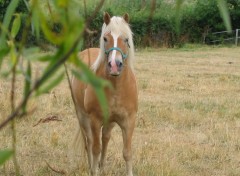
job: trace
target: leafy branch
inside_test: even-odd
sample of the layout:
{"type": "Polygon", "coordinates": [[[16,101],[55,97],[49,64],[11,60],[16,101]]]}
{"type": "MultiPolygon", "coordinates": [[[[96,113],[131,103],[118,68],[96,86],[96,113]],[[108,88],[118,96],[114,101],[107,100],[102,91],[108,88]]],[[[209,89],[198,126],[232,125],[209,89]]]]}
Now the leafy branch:
{"type": "MultiPolygon", "coordinates": [[[[15,19],[12,24],[12,30],[10,34],[7,29],[9,28],[11,19],[18,4],[18,0],[13,0],[9,5],[2,25],[0,24],[1,29],[3,29],[0,38],[1,47],[0,50],[0,67],[6,55],[10,55],[11,68],[7,75],[12,74],[11,89],[10,99],[12,111],[0,124],[0,130],[10,122],[12,122],[13,140],[13,150],[9,150],[0,151],[0,166],[12,155],[14,155],[15,170],[15,174],[19,176],[19,169],[16,158],[16,136],[15,123],[14,119],[17,117],[21,117],[27,114],[27,103],[34,95],[38,96],[54,87],[62,81],[63,75],[61,74],[56,77],[52,82],[48,83],[47,82],[60,68],[68,60],[76,66],[87,79],[83,79],[91,84],[97,83],[98,86],[93,85],[97,93],[103,93],[103,88],[108,84],[102,84],[105,82],[92,74],[79,59],[77,56],[78,49],[84,34],[87,29],[88,31],[88,26],[102,6],[105,0],[101,0],[90,17],[83,22],[80,18],[76,18],[80,20],[78,25],[75,21],[71,21],[68,15],[70,16],[68,0],[61,4],[56,3],[54,5],[64,11],[63,16],[57,21],[63,28],[63,33],[57,34],[53,32],[46,18],[41,11],[38,0],[33,0],[31,6],[28,3],[29,15],[26,21],[21,40],[20,42],[15,41],[15,38],[19,30],[21,23],[19,14],[17,14],[15,19]],[[24,48],[30,25],[32,25],[33,30],[38,37],[40,28],[50,43],[58,45],[58,48],[55,54],[38,58],[33,60],[22,57],[23,51],[31,50],[24,48]],[[15,108],[15,92],[14,94],[16,77],[19,72],[23,74],[25,78],[24,95],[19,104],[15,108]],[[32,66],[33,61],[47,61],[48,65],[40,78],[33,82],[32,80],[32,66]],[[23,67],[18,71],[18,63],[19,59],[26,60],[27,62],[27,67],[24,71],[23,67]],[[54,40],[57,36],[60,40],[54,40]],[[18,46],[18,49],[15,47],[18,46]],[[47,84],[47,86],[43,86],[47,84]]],[[[105,97],[100,94],[101,99],[100,102],[102,103],[106,102],[105,97]]],[[[27,0],[23,2],[27,4],[27,0]]],[[[78,78],[82,78],[78,76],[78,78]]]]}
{"type": "MultiPolygon", "coordinates": [[[[1,129],[8,124],[8,122],[15,118],[17,116],[22,116],[26,113],[23,111],[22,110],[24,106],[26,106],[27,103],[33,93],[37,91],[42,84],[54,73],[59,69],[61,65],[63,65],[67,60],[75,51],[79,43],[82,38],[84,33],[87,28],[88,25],[91,21],[102,6],[104,2],[104,0],[101,0],[101,1],[97,7],[96,8],[94,12],[87,20],[84,27],[78,36],[76,40],[75,40],[70,48],[63,56],[59,57],[57,61],[52,65],[50,67],[42,76],[42,77],[37,80],[36,81],[32,88],[31,88],[25,96],[23,100],[19,104],[16,108],[14,112],[9,115],[0,125],[0,129],[1,129]]],[[[63,53],[59,50],[55,57],[56,57],[62,54],[63,53]]]]}

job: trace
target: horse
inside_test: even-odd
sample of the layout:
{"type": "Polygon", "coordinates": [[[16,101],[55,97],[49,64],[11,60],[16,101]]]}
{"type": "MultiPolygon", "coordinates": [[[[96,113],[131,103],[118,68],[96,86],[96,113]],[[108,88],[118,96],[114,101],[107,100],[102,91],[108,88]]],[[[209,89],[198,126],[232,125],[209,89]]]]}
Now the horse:
{"type": "Polygon", "coordinates": [[[92,86],[80,81],[75,77],[73,77],[72,84],[72,91],[75,102],[79,124],[79,131],[81,132],[83,141],[87,154],[89,167],[91,176],[95,176],[98,175],[98,168],[103,169],[105,161],[108,143],[110,139],[113,127],[117,124],[120,126],[122,132],[123,142],[123,155],[126,165],[127,176],[133,176],[132,167],[132,137],[135,125],[136,116],[138,107],[138,94],[136,81],[133,67],[134,51],[134,46],[132,36],[132,32],[129,25],[129,18],[128,14],[124,14],[122,17],[116,16],[111,17],[106,11],[103,16],[104,24],[103,22],[102,31],[100,39],[100,48],[90,48],[80,52],[80,58],[97,76],[107,80],[112,84],[112,88],[106,88],[104,89],[107,100],[108,110],[109,115],[105,123],[104,121],[104,117],[96,95],[92,86]]]}

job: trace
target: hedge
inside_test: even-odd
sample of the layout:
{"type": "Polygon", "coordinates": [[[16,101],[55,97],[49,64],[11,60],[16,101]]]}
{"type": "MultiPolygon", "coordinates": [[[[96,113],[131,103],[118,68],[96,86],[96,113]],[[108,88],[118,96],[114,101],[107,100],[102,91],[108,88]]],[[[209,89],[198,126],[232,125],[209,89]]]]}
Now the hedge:
{"type": "MultiPolygon", "coordinates": [[[[112,15],[121,15],[128,11],[130,18],[130,22],[132,30],[134,34],[135,45],[143,47],[149,46],[154,47],[162,47],[160,46],[171,47],[178,46],[185,43],[202,43],[211,40],[211,32],[226,30],[225,29],[223,22],[217,6],[217,0],[200,0],[190,1],[186,0],[181,9],[180,28],[178,33],[175,23],[175,4],[165,0],[157,0],[156,6],[153,18],[150,22],[149,19],[151,1],[137,0],[123,0],[119,1],[107,1],[101,11],[97,15],[93,23],[88,27],[92,30],[97,31],[96,34],[90,36],[86,36],[87,42],[87,47],[98,46],[98,40],[100,35],[102,23],[102,16],[104,11],[108,11],[112,15]]],[[[240,28],[240,0],[227,0],[227,3],[229,10],[233,29],[240,28]]],[[[0,20],[2,21],[6,8],[10,1],[10,0],[0,1],[0,20]]],[[[28,13],[23,0],[21,0],[17,11],[23,14],[27,14],[28,13]]],[[[95,1],[87,1],[88,4],[87,15],[91,14],[96,5],[95,1]]],[[[35,35],[29,37],[28,43],[31,45],[44,42],[43,35],[40,41],[36,42],[35,35]]],[[[85,16],[83,5],[78,7],[80,15],[85,16]]],[[[56,23],[52,29],[57,32],[60,30],[56,23]]],[[[17,36],[21,38],[21,33],[17,36]]]]}

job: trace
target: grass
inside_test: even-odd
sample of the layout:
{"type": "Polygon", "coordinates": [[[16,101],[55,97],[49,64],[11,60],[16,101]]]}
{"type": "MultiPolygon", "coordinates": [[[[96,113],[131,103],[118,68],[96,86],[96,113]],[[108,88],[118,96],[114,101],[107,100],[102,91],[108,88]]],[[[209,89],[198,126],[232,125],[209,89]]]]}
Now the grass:
{"type": "MultiPolygon", "coordinates": [[[[135,67],[139,90],[139,108],[137,122],[133,140],[134,175],[143,176],[149,175],[154,176],[184,176],[188,175],[201,176],[215,175],[220,176],[237,176],[240,172],[239,162],[240,154],[240,71],[239,48],[213,47],[191,48],[183,49],[149,49],[136,52],[136,62],[135,67]]],[[[66,80],[48,94],[30,102],[29,108],[37,107],[36,111],[27,117],[17,120],[17,153],[22,175],[36,175],[40,176],[51,175],[62,175],[53,171],[48,165],[59,171],[63,171],[68,175],[87,175],[87,167],[79,170],[78,161],[84,159],[77,153],[73,155],[72,144],[77,127],[77,122],[66,80]],[[62,121],[52,121],[36,125],[40,119],[55,116],[62,121]]],[[[122,140],[120,130],[118,126],[113,131],[108,150],[106,175],[120,176],[125,174],[125,167],[122,155],[122,140]]],[[[9,103],[9,93],[10,84],[9,80],[0,79],[0,120],[4,119],[10,110],[9,103]]],[[[0,132],[0,149],[11,147],[11,135],[10,126],[0,132]]],[[[5,168],[6,175],[13,175],[13,166],[12,161],[7,161],[5,168]]],[[[21,85],[16,91],[19,98],[22,96],[21,85]]],[[[4,169],[0,167],[0,175],[4,175],[4,169]]],[[[21,84],[21,77],[17,83],[21,84]]]]}

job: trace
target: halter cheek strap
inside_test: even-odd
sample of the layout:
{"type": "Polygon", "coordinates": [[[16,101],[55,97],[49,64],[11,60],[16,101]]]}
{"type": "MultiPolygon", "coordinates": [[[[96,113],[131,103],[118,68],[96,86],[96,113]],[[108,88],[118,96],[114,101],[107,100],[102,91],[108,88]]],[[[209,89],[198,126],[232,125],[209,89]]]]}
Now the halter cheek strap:
{"type": "Polygon", "coordinates": [[[107,50],[105,50],[105,54],[108,56],[111,51],[116,50],[120,52],[122,56],[123,59],[126,59],[128,55],[123,53],[123,52],[120,48],[116,47],[113,47],[107,50]]]}

